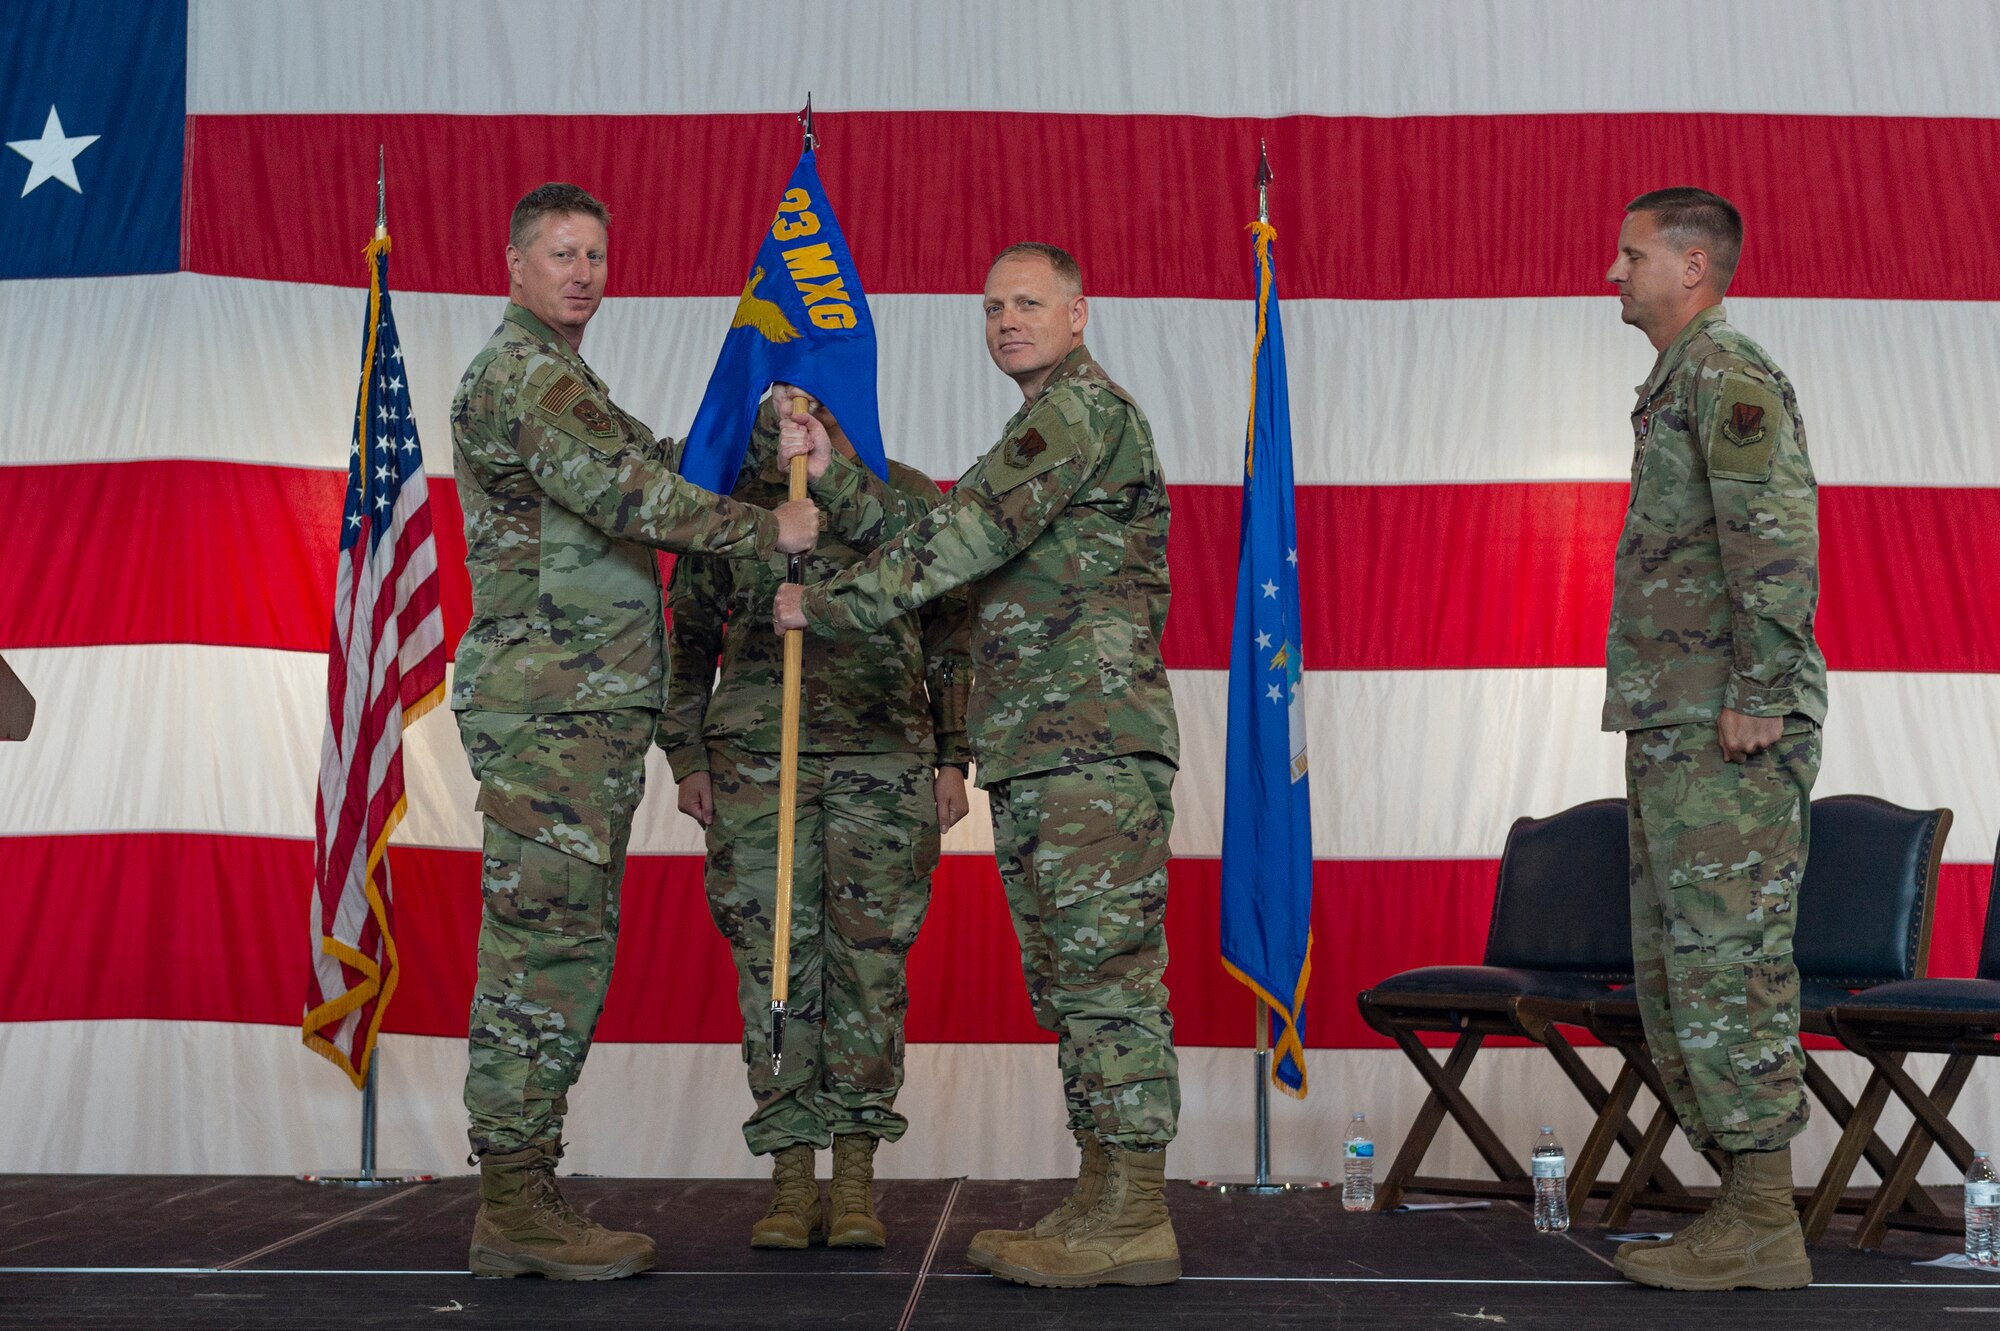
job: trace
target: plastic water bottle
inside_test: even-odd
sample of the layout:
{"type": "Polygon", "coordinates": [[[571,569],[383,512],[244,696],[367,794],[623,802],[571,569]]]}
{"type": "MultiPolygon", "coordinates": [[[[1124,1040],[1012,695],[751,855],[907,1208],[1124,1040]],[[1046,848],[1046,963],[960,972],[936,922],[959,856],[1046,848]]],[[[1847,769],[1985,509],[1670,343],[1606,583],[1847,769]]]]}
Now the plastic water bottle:
{"type": "Polygon", "coordinates": [[[1976,1152],[1971,1166],[1966,1175],[1964,1199],[1965,1255],[1975,1264],[1986,1267],[2000,1266],[2000,1178],[1986,1152],[1976,1152]]]}
{"type": "Polygon", "coordinates": [[[1344,1146],[1344,1169],[1342,1195],[1343,1209],[1352,1212],[1372,1210],[1375,1198],[1374,1165],[1374,1145],[1363,1113],[1357,1112],[1353,1116],[1344,1146]]]}
{"type": "Polygon", "coordinates": [[[1534,1222],[1539,1233],[1565,1232],[1571,1226],[1566,1196],[1567,1154],[1555,1136],[1552,1127],[1543,1125],[1532,1149],[1531,1168],[1534,1193],[1534,1222]]]}

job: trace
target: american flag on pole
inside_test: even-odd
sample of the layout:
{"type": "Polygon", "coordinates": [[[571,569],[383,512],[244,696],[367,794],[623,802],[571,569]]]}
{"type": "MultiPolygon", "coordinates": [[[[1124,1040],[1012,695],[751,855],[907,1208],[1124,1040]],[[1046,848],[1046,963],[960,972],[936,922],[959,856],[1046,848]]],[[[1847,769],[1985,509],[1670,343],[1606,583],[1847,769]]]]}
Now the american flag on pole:
{"type": "Polygon", "coordinates": [[[373,1044],[399,977],[386,846],[405,809],[402,730],[443,698],[446,653],[428,489],[387,286],[388,235],[381,229],[366,251],[372,281],[340,539],[328,667],[328,709],[318,786],[310,972],[303,1025],[304,1042],[364,1085],[373,1044]]]}

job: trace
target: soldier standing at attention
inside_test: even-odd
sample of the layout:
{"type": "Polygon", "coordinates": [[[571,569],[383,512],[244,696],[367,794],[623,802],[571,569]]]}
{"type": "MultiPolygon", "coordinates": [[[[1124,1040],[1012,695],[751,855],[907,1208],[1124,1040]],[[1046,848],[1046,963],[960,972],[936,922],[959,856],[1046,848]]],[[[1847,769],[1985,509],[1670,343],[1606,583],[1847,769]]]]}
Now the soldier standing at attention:
{"type": "Polygon", "coordinates": [[[1168,494],[1145,415],[1093,360],[1082,341],[1089,313],[1076,260],[1055,246],[1022,243],[1002,251],[989,270],[984,298],[988,351],[1026,398],[997,443],[935,504],[907,500],[852,463],[834,459],[822,424],[785,420],[783,457],[804,454],[829,526],[869,559],[814,587],[778,589],[773,624],[828,636],[870,632],[962,586],[971,592],[974,675],[968,725],[980,783],[990,794],[997,858],[1019,938],[1029,996],[1041,1025],[1056,1033],[1070,1126],[1082,1151],[1074,1193],[1030,1229],[976,1234],[967,1257],[1009,1281],[1063,1287],[1163,1283],[1179,1277],[1179,1253],[1162,1192],[1166,1147],[1175,1134],[1180,1089],[1165,988],[1167,863],[1178,733],[1160,642],[1168,606],[1168,494]]]}
{"type": "MultiPolygon", "coordinates": [[[[909,1122],[893,1108],[904,1077],[903,1023],[908,1004],[905,963],[928,906],[940,835],[966,813],[966,605],[962,594],[934,602],[915,615],[805,645],[790,985],[793,1005],[781,1076],[772,1076],[768,1029],[776,868],[783,641],[769,629],[768,605],[785,576],[785,562],[682,557],[671,579],[670,677],[658,740],[679,779],[679,807],[708,829],[705,881],[711,912],[736,961],[753,1111],[743,1129],[752,1154],[773,1156],[775,1196],[750,1237],[755,1248],[802,1248],[823,1233],[829,1246],[880,1248],[887,1239],[872,1206],[873,1157],[879,1142],[898,1140],[909,1122]],[[832,1216],[822,1213],[813,1153],[832,1144],[832,1216]]],[[[788,495],[776,414],[768,401],[759,412],[734,499],[773,509],[788,495]]],[[[822,580],[859,561],[859,553],[830,536],[815,546],[805,576],[822,580]]],[[[890,461],[890,485],[917,506],[936,502],[939,489],[926,474],[890,461]]],[[[835,427],[834,447],[850,460],[854,452],[835,427]]]]}
{"type": "Polygon", "coordinates": [[[452,406],[454,469],[464,514],[472,617],[458,648],[452,699],[483,813],[483,908],[465,1098],[483,1198],[468,1255],[473,1273],[597,1280],[633,1274],[653,1265],[655,1244],[641,1234],[610,1232],[568,1208],[553,1183],[566,1100],[590,1045],[612,965],[624,855],[664,692],[662,598],[654,547],[746,558],[811,548],[819,519],[809,502],[770,512],[713,495],[678,478],[649,429],[616,406],[577,348],[604,292],[608,212],[575,185],[546,184],[525,195],[513,211],[509,240],[510,302],[498,330],[466,369],[452,406]]]}
{"type": "Polygon", "coordinates": [[[1636,444],[1628,513],[1616,552],[1603,728],[1625,733],[1636,986],[1648,1046],[1664,1078],[1677,1119],[1695,1149],[1723,1152],[1723,1189],[1711,1209],[1665,1244],[1622,1246],[1617,1269],[1637,1283],[1674,1289],[1797,1288],[1812,1278],[1794,1203],[1790,1143],[1807,1122],[1799,1048],[1799,977],[1791,952],[1826,705],[1825,666],[1812,631],[1818,590],[1815,479],[1793,386],[1761,348],[1725,322],[1721,302],[1742,248],[1743,222],[1730,202],[1700,189],[1676,188],[1646,193],[1628,205],[1608,279],[1619,291],[1623,320],[1644,332],[1660,354],[1633,410],[1636,444]]]}

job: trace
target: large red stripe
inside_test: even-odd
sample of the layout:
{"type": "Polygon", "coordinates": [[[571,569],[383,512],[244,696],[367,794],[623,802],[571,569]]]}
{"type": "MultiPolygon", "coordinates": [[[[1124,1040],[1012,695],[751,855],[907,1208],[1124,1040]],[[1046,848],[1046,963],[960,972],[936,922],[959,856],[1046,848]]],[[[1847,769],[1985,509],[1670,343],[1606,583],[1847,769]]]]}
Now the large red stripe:
{"type": "MultiPolygon", "coordinates": [[[[1077,252],[1096,294],[1236,299],[1249,295],[1248,192],[1260,137],[1270,140],[1282,291],[1288,296],[1383,299],[1601,294],[1622,207],[1641,191],[1694,182],[1728,195],[1744,210],[1752,236],[1735,290],[1739,295],[1914,299],[2000,299],[2000,251],[1968,244],[2000,209],[2000,120],[1698,114],[1233,118],[924,111],[822,114],[821,172],[870,292],[978,292],[994,252],[1022,238],[1055,241],[1077,252]]],[[[194,272],[364,286],[354,219],[373,216],[375,145],[386,144],[394,175],[395,279],[398,289],[500,294],[506,285],[497,247],[516,198],[545,179],[575,180],[603,197],[616,214],[615,292],[663,296],[735,294],[797,153],[797,130],[788,114],[679,116],[203,115],[188,120],[185,263],[194,272]]]]}
{"type": "MultiPolygon", "coordinates": [[[[343,476],[335,472],[239,464],[166,461],[0,468],[0,565],[10,570],[9,596],[0,599],[0,648],[148,642],[189,642],[325,652],[343,476]],[[117,513],[118,522],[93,526],[69,520],[78,511],[117,513]]],[[[1414,669],[1595,666],[1601,663],[1610,592],[1611,552],[1625,506],[1623,482],[1353,487],[1302,486],[1297,496],[1310,669],[1414,669]]],[[[2000,572],[2000,488],[1830,487],[1822,491],[1823,597],[1817,632],[1837,670],[2000,671],[2000,619],[1984,611],[2000,572]]],[[[1164,648],[1174,668],[1227,668],[1241,494],[1232,486],[1177,486],[1169,557],[1176,597],[1164,648]]],[[[470,613],[461,517],[451,480],[430,481],[447,645],[455,645],[470,613]]]]}
{"type": "MultiPolygon", "coordinates": [[[[14,926],[0,936],[0,1021],[137,1018],[291,1024],[298,1020],[311,849],[304,841],[182,834],[0,838],[0,874],[14,926]],[[35,888],[64,883],[60,894],[35,888]]],[[[1319,861],[1315,865],[1314,976],[1308,996],[1308,1043],[1316,1047],[1372,1047],[1383,1043],[1357,1019],[1352,995],[1388,975],[1421,964],[1477,962],[1490,913],[1495,863],[1481,860],[1319,861]]],[[[619,957],[601,1031],[607,1039],[652,1042],[734,1042],[740,1034],[733,967],[706,911],[697,856],[638,856],[628,862],[619,957]]],[[[909,1038],[924,1042],[1039,1041],[1020,979],[1016,943],[990,856],[947,856],[936,877],[933,907],[912,957],[909,1038]]],[[[402,980],[386,1024],[392,1032],[462,1035],[472,987],[479,908],[477,852],[397,848],[391,853],[402,980]]],[[[1244,1045],[1253,1038],[1248,992],[1222,972],[1218,957],[1218,861],[1183,858],[1172,865],[1168,980],[1178,1039],[1188,1045],[1244,1045]]],[[[1986,904],[1988,866],[1945,865],[1933,939],[1932,974],[1971,974],[1986,904]]]]}

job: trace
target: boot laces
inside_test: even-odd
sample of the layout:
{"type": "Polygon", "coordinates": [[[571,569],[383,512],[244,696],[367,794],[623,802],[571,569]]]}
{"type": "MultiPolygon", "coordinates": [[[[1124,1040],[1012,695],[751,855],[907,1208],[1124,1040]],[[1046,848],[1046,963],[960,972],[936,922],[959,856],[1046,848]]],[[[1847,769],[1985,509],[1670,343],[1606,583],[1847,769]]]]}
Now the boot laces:
{"type": "Polygon", "coordinates": [[[837,1144],[835,1154],[835,1168],[830,1189],[834,1212],[841,1215],[858,1213],[872,1215],[872,1161],[861,1149],[850,1147],[843,1149],[837,1144]],[[849,1153],[860,1157],[860,1168],[847,1170],[841,1168],[843,1155],[849,1153]]]}
{"type": "Polygon", "coordinates": [[[1122,1211],[1128,1189],[1119,1185],[1120,1181],[1112,1156],[1116,1148],[1106,1143],[1100,1143],[1098,1148],[1102,1153],[1101,1168],[1103,1172],[1099,1194],[1068,1231],[1072,1239],[1093,1236],[1122,1211]]]}
{"type": "Polygon", "coordinates": [[[817,1195],[817,1184],[811,1152],[801,1152],[795,1155],[780,1153],[774,1161],[775,1194],[766,1215],[771,1216],[792,1212],[802,1214],[809,1210],[817,1195]]]}
{"type": "Polygon", "coordinates": [[[552,1160],[544,1167],[535,1169],[530,1186],[532,1190],[531,1207],[535,1219],[546,1228],[567,1238],[582,1238],[597,1226],[571,1207],[555,1185],[552,1160]]]}

